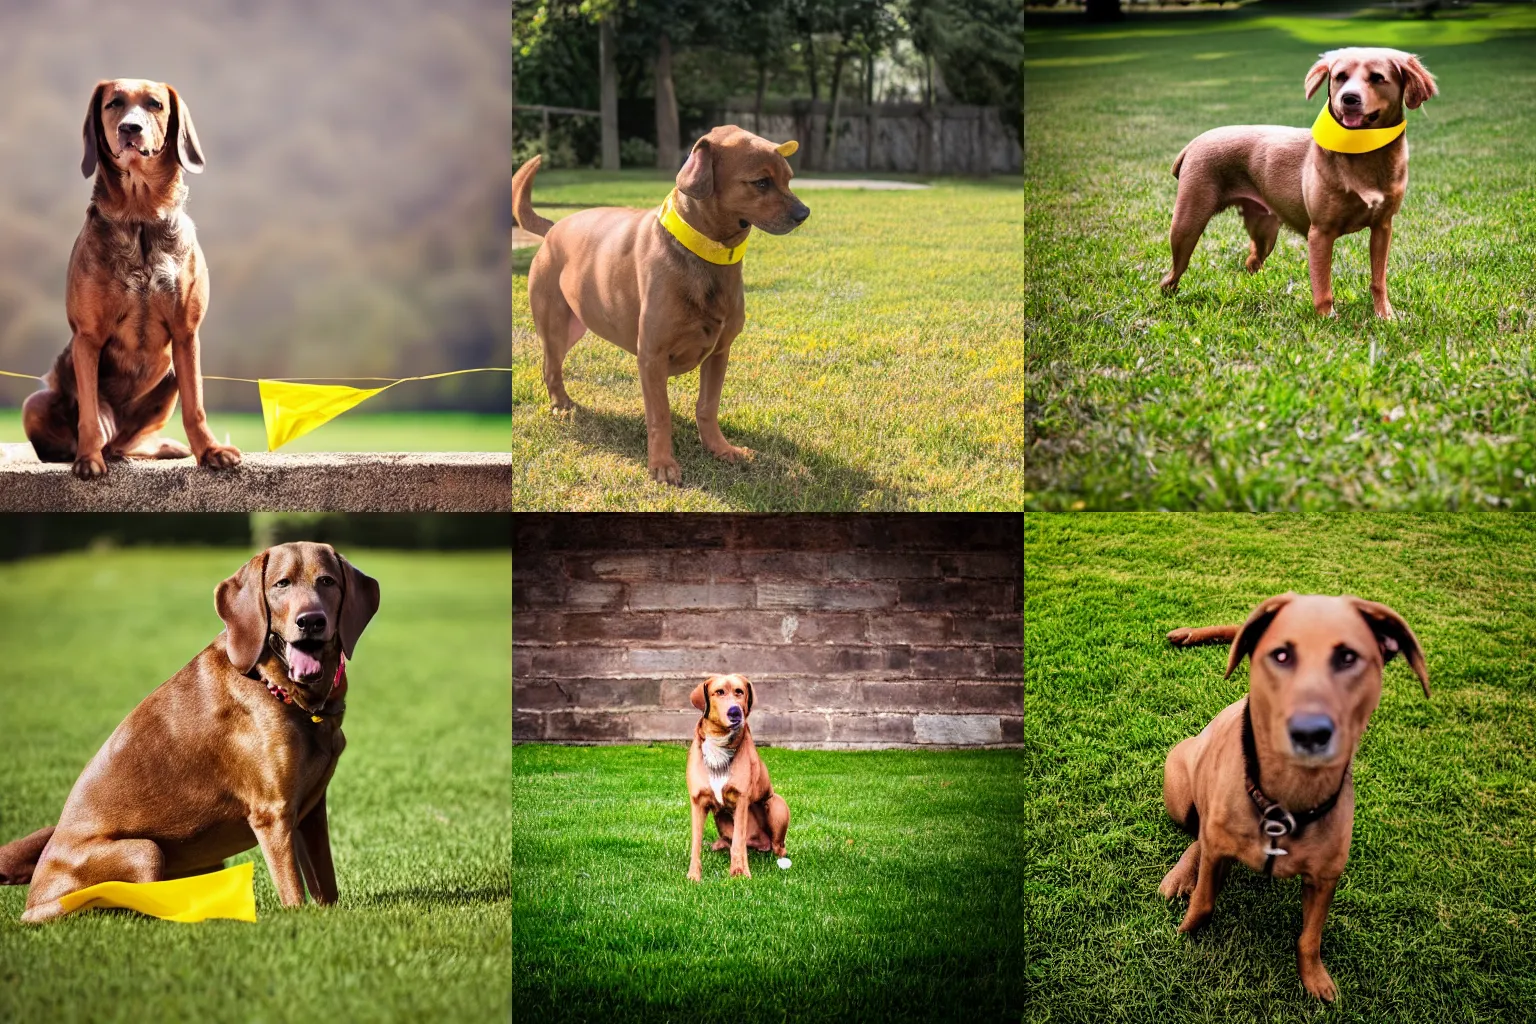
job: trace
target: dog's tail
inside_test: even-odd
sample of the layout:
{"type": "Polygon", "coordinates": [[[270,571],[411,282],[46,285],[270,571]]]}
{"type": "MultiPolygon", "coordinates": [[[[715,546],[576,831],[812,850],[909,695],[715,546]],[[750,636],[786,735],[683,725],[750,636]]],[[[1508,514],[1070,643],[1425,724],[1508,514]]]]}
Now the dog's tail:
{"type": "Polygon", "coordinates": [[[1242,629],[1238,625],[1221,625],[1217,626],[1190,628],[1186,627],[1173,630],[1167,634],[1168,641],[1175,646],[1186,647],[1206,644],[1223,643],[1231,643],[1242,629]]]}
{"type": "Polygon", "coordinates": [[[44,849],[56,827],[51,825],[0,847],[0,885],[24,885],[29,883],[44,849]]]}
{"type": "Polygon", "coordinates": [[[513,176],[511,186],[513,211],[514,217],[519,227],[535,235],[543,237],[553,225],[553,222],[536,214],[531,203],[531,192],[533,179],[542,161],[542,156],[534,156],[522,165],[513,176]]]}
{"type": "Polygon", "coordinates": [[[1176,180],[1180,175],[1180,171],[1189,147],[1187,146],[1179,152],[1172,165],[1171,171],[1176,180]]]}

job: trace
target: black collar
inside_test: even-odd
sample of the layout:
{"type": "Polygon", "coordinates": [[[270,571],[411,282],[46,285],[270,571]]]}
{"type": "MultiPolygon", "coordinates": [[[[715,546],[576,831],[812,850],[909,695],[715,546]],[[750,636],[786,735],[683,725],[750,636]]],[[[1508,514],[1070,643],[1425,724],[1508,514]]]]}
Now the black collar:
{"type": "MultiPolygon", "coordinates": [[[[1271,850],[1276,840],[1288,836],[1299,839],[1307,826],[1326,816],[1335,808],[1344,786],[1350,778],[1350,768],[1346,767],[1337,790],[1323,802],[1309,810],[1297,813],[1291,812],[1265,794],[1260,786],[1260,768],[1249,704],[1245,699],[1242,728],[1242,744],[1245,774],[1245,789],[1260,814],[1260,828],[1271,850]]],[[[1280,854],[1272,853],[1266,859],[1264,874],[1272,873],[1274,857],[1280,854]]]]}

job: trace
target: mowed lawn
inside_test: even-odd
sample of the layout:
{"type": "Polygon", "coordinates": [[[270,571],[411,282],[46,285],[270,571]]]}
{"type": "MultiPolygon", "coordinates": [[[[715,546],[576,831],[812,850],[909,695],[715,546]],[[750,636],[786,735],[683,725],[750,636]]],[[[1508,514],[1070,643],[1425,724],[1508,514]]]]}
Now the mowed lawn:
{"type": "Polygon", "coordinates": [[[1536,522],[1497,514],[1418,516],[1363,513],[1347,516],[1026,516],[1025,881],[1027,1021],[1104,1022],[1265,1021],[1528,1022],[1536,1012],[1536,799],[1536,522]],[[1350,858],[1326,923],[1321,954],[1342,995],[1329,1013],[1302,991],[1294,960],[1301,923],[1301,885],[1234,867],[1209,924],[1191,938],[1175,934],[1188,903],[1162,900],[1157,886],[1189,843],[1162,806],[1162,771],[1167,752],[1248,691],[1248,663],[1224,681],[1225,647],[1173,649],[1163,635],[1176,626],[1241,622],[1259,601],[1285,591],[1357,595],[1387,604],[1405,617],[1423,645],[1434,695],[1428,701],[1402,658],[1385,666],[1382,698],[1354,762],[1356,812],[1350,858]]]}
{"type": "MultiPolygon", "coordinates": [[[[0,887],[0,1019],[96,1021],[290,1021],[413,1020],[506,1021],[510,1010],[510,566],[507,554],[421,554],[348,549],[347,556],[381,583],[382,604],[349,665],[347,745],[329,790],[330,825],[341,899],[335,908],[281,909],[259,850],[235,859],[254,859],[258,922],[169,923],[123,912],[84,912],[38,928],[19,924],[26,888],[0,887]]],[[[54,821],[80,771],[123,717],[152,689],[191,660],[222,628],[213,608],[213,588],[252,554],[241,549],[138,549],[71,554],[0,565],[0,804],[0,839],[8,840],[54,821]]]]}
{"type": "MultiPolygon", "coordinates": [[[[507,414],[433,412],[383,413],[349,412],[281,448],[285,452],[354,452],[511,451],[511,421],[507,414]]],[[[209,412],[209,425],[215,436],[247,451],[262,452],[268,448],[261,414],[209,412]]],[[[0,409],[0,442],[25,443],[19,408],[0,409]]],[[[186,441],[178,412],[167,425],[166,436],[186,441]]]]}
{"type": "MultiPolygon", "coordinates": [[[[699,379],[696,370],[670,382],[675,451],[684,475],[681,489],[653,483],[647,473],[644,416],[635,357],[589,333],[565,363],[567,389],[578,407],[572,418],[552,417],[541,373],[542,353],[529,312],[527,272],[534,249],[513,251],[514,456],[521,467],[513,507],[531,509],[823,511],[890,510],[1001,510],[1022,508],[1024,382],[1020,338],[1023,309],[1019,294],[1022,233],[1019,178],[986,181],[941,180],[926,191],[801,190],[812,216],[787,237],[754,231],[744,264],[746,327],[733,345],[719,416],[727,439],[757,451],[756,461],[736,466],[718,462],[702,447],[693,419],[699,379]]],[[[534,206],[553,220],[571,212],[552,203],[655,207],[672,188],[672,178],[652,172],[567,172],[540,172],[534,190],[534,206]]]]}
{"type": "Polygon", "coordinates": [[[1259,3],[1234,13],[1130,20],[1108,28],[1030,28],[1026,64],[1026,508],[1274,510],[1536,508],[1536,355],[1536,60],[1536,7],[1485,4],[1416,21],[1326,13],[1299,17],[1292,5],[1259,3]],[[1168,231],[1177,183],[1169,168],[1180,149],[1208,128],[1253,122],[1309,127],[1324,100],[1304,100],[1303,77],[1321,51],[1344,45],[1389,45],[1418,53],[1439,81],[1441,95],[1410,115],[1411,183],[1394,225],[1388,280],[1397,320],[1383,323],[1371,315],[1367,231],[1343,238],[1334,251],[1336,319],[1321,319],[1312,309],[1304,239],[1287,231],[1259,274],[1243,271],[1249,239],[1235,210],[1213,218],[1175,297],[1162,297],[1157,284],[1170,265],[1168,231]]]}
{"type": "MultiPolygon", "coordinates": [[[[728,878],[728,852],[704,853],[702,883],[686,881],[690,822],[684,775],[687,753],[681,745],[570,748],[519,744],[513,751],[514,1006],[519,1019],[542,1021],[1017,1021],[1023,1011],[1021,871],[1018,818],[1023,780],[1017,751],[925,752],[814,752],[759,748],[775,786],[792,810],[786,846],[793,867],[780,871],[770,853],[749,853],[752,879],[728,878]]],[[[706,824],[706,845],[716,838],[712,821],[706,824]]]]}

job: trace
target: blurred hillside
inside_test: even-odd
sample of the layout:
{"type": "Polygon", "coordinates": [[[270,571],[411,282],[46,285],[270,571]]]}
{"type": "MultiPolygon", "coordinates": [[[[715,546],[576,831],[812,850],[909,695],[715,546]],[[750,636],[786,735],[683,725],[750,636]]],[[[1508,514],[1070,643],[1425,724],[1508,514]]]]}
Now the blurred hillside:
{"type": "MultiPolygon", "coordinates": [[[[105,77],[144,77],[171,82],[192,112],[207,162],[205,174],[190,178],[189,204],[211,271],[212,301],[202,331],[204,373],[234,376],[397,376],[507,363],[510,316],[509,283],[510,65],[507,0],[376,0],[318,3],[308,0],[168,0],[152,7],[95,0],[5,0],[0,15],[0,137],[8,152],[0,182],[0,369],[42,374],[70,338],[63,302],[67,261],[92,188],[79,173],[84,115],[94,82],[105,77]]],[[[369,407],[508,409],[511,391],[504,374],[474,374],[392,389],[369,407]]],[[[209,382],[210,408],[259,409],[255,386],[209,382]]],[[[29,382],[0,378],[0,405],[19,405],[29,382]]]]}

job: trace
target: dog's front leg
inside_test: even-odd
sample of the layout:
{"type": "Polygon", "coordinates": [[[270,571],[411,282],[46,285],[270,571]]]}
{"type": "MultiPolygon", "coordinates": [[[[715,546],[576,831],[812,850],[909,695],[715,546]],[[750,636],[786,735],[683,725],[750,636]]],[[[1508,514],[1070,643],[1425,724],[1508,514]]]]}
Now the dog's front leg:
{"type": "Polygon", "coordinates": [[[681,470],[673,454],[672,435],[668,391],[669,363],[664,336],[644,323],[643,317],[641,335],[638,346],[638,364],[647,430],[648,468],[653,481],[676,485],[681,483],[681,470]]]}
{"type": "Polygon", "coordinates": [[[696,420],[701,441],[711,453],[727,462],[750,459],[754,453],[751,449],[731,445],[722,434],[718,422],[718,410],[728,363],[729,351],[732,338],[723,336],[710,356],[704,360],[700,368],[699,393],[696,408],[696,420]]]}
{"type": "Polygon", "coordinates": [[[296,849],[293,823],[285,811],[277,814],[253,814],[249,823],[265,859],[282,904],[286,906],[298,906],[304,903],[304,890],[296,849]]]}
{"type": "Polygon", "coordinates": [[[706,814],[702,804],[696,799],[690,799],[691,813],[691,828],[690,865],[687,875],[688,880],[697,882],[702,880],[701,848],[703,839],[704,822],[706,814]]]}
{"type": "Polygon", "coordinates": [[[752,878],[747,858],[747,838],[751,830],[751,806],[745,793],[740,793],[738,798],[733,817],[733,832],[730,856],[730,876],[752,878]]]}
{"type": "Polygon", "coordinates": [[[1337,996],[1337,989],[1320,957],[1321,940],[1328,911],[1338,882],[1337,878],[1305,878],[1303,894],[1303,925],[1297,948],[1298,970],[1303,984],[1308,994],[1331,1003],[1337,996]]]}
{"type": "Polygon", "coordinates": [[[1390,219],[1371,227],[1369,244],[1371,267],[1371,289],[1375,314],[1378,318],[1390,319],[1394,318],[1394,311],[1388,297],[1386,275],[1392,228],[1390,219]]]}
{"type": "Polygon", "coordinates": [[[218,444],[207,425],[203,397],[199,354],[200,344],[197,328],[179,329],[173,334],[172,348],[173,366],[176,374],[184,429],[190,446],[199,465],[212,469],[229,468],[239,464],[242,454],[235,446],[218,444]]]}
{"type": "Polygon", "coordinates": [[[1331,267],[1333,247],[1337,234],[1323,229],[1314,224],[1308,229],[1309,274],[1315,309],[1320,316],[1329,317],[1334,315],[1334,300],[1331,282],[1331,267]]]}
{"type": "Polygon", "coordinates": [[[338,901],[338,892],[328,833],[328,823],[325,798],[322,794],[320,799],[298,826],[304,878],[310,895],[317,903],[330,905],[338,901]]]}
{"type": "Polygon", "coordinates": [[[73,474],[79,479],[93,479],[105,475],[107,468],[102,450],[111,431],[102,420],[98,387],[99,362],[102,344],[90,335],[77,331],[71,342],[71,354],[76,380],[76,388],[79,410],[76,456],[72,469],[73,474]]]}
{"type": "Polygon", "coordinates": [[[1189,933],[1203,926],[1209,919],[1213,911],[1215,900],[1225,882],[1232,861],[1228,857],[1212,855],[1208,852],[1209,843],[1202,838],[1198,874],[1185,916],[1177,930],[1181,933],[1189,933]]]}

